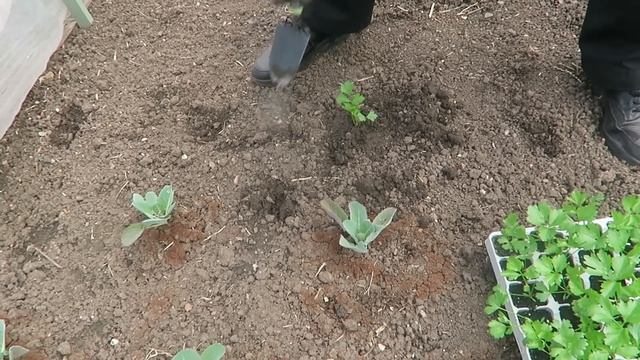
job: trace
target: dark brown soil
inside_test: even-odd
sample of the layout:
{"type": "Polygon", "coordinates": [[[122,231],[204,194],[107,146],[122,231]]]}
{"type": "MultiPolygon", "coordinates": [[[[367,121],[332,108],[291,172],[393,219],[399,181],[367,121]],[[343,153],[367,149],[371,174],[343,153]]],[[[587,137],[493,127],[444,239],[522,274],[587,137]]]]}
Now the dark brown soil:
{"type": "Polygon", "coordinates": [[[600,111],[580,71],[577,38],[585,6],[579,1],[439,1],[430,18],[431,2],[379,0],[372,26],[327,54],[280,92],[249,83],[249,70],[283,12],[264,1],[144,1],[104,1],[91,4],[97,22],[88,30],[77,31],[53,58],[48,70],[57,75],[35,86],[16,121],[0,144],[0,311],[9,319],[11,340],[61,360],[57,347],[67,341],[72,347],[67,359],[167,359],[185,345],[201,348],[216,341],[228,345],[228,359],[518,359],[513,343],[490,340],[482,307],[494,280],[482,243],[507,212],[524,210],[529,203],[545,199],[557,202],[575,187],[604,192],[612,202],[639,188],[637,173],[610,155],[596,129],[600,111]],[[318,205],[324,197],[361,201],[374,213],[390,205],[400,209],[396,221],[363,257],[338,247],[338,231],[318,205]],[[138,217],[128,202],[133,192],[157,191],[167,183],[176,189],[178,206],[172,225],[148,233],[133,248],[120,248],[119,232],[138,217]],[[380,121],[371,127],[355,128],[333,102],[340,82],[355,79],[369,106],[380,114],[380,121]],[[60,269],[38,253],[34,246],[60,264],[60,269]]]}

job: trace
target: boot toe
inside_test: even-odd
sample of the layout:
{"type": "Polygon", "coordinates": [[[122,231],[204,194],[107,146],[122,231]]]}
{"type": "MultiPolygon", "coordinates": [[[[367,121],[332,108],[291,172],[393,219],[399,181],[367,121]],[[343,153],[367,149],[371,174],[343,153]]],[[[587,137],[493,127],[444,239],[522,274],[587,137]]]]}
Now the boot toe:
{"type": "Polygon", "coordinates": [[[268,46],[256,61],[252,69],[251,74],[253,81],[261,85],[266,86],[272,86],[273,84],[269,67],[269,58],[271,51],[271,46],[268,46]]]}
{"type": "Polygon", "coordinates": [[[640,165],[640,97],[632,95],[628,94],[620,94],[608,95],[605,101],[603,117],[601,125],[601,129],[609,149],[615,156],[633,165],[640,165]]]}

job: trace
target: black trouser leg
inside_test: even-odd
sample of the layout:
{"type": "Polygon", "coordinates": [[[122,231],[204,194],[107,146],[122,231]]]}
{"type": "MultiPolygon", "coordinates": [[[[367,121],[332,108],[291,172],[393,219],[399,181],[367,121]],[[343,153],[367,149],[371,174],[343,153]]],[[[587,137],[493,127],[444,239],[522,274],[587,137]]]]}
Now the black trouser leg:
{"type": "Polygon", "coordinates": [[[629,90],[640,89],[640,0],[590,0],[580,39],[580,46],[582,53],[582,63],[585,73],[595,86],[605,90],[629,90]]]}
{"type": "Polygon", "coordinates": [[[305,6],[302,14],[302,18],[306,25],[314,32],[332,35],[340,35],[359,32],[367,27],[371,21],[374,3],[374,0],[311,0],[310,4],[305,6]]]}

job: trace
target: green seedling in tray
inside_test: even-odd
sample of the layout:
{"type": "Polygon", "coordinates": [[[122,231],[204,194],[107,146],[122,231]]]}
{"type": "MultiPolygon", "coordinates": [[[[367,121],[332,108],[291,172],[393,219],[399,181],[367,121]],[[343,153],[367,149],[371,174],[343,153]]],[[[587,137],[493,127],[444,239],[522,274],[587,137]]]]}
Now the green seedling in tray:
{"type": "Polygon", "coordinates": [[[366,208],[358,202],[354,201],[349,203],[350,217],[336,202],[326,199],[321,202],[322,208],[334,219],[349,236],[349,238],[341,235],[339,243],[342,247],[350,249],[359,253],[367,253],[369,244],[373,242],[384,229],[391,223],[396,212],[396,208],[387,208],[377,215],[373,221],[369,221],[366,208]]]}
{"type": "Polygon", "coordinates": [[[225,353],[225,347],[221,344],[214,344],[206,348],[202,354],[198,354],[196,350],[188,348],[182,350],[175,355],[171,360],[218,360],[222,359],[225,353]]]}
{"type": "Polygon", "coordinates": [[[145,230],[161,226],[167,224],[170,218],[175,205],[174,200],[174,192],[171,186],[167,185],[157,194],[153,192],[147,192],[144,197],[137,193],[133,195],[132,202],[132,206],[146,216],[146,219],[139,223],[129,225],[124,231],[121,236],[122,245],[126,247],[133,245],[139,238],[145,230]]]}
{"type": "Polygon", "coordinates": [[[378,115],[374,111],[370,111],[366,116],[363,114],[362,109],[366,100],[365,96],[355,90],[355,84],[351,81],[346,81],[340,85],[340,91],[336,98],[338,105],[343,109],[350,114],[352,121],[355,125],[359,125],[374,122],[378,119],[378,115]]]}
{"type": "Polygon", "coordinates": [[[5,320],[0,319],[0,360],[7,358],[9,360],[18,360],[28,353],[30,352],[25,348],[18,346],[12,346],[6,349],[6,337],[5,339],[6,331],[6,327],[5,320]]]}
{"type": "Polygon", "coordinates": [[[511,334],[511,323],[506,315],[504,304],[509,296],[524,296],[544,302],[551,297],[563,304],[566,314],[554,319],[535,319],[524,313],[517,314],[525,344],[530,350],[545,354],[546,358],[557,360],[599,360],[638,359],[640,355],[640,259],[640,197],[634,195],[623,198],[621,210],[612,212],[610,220],[603,229],[595,222],[603,199],[602,195],[590,196],[575,190],[559,210],[543,203],[530,206],[527,212],[527,221],[535,229],[528,235],[514,214],[505,219],[501,237],[495,241],[507,254],[502,274],[509,281],[518,282],[528,288],[522,293],[508,294],[497,286],[487,300],[486,313],[495,316],[488,325],[489,334],[498,339],[511,334]],[[583,276],[588,276],[588,283],[583,282],[583,276]],[[532,256],[533,251],[538,251],[538,256],[532,256]],[[595,280],[599,286],[593,288],[595,280]]]}

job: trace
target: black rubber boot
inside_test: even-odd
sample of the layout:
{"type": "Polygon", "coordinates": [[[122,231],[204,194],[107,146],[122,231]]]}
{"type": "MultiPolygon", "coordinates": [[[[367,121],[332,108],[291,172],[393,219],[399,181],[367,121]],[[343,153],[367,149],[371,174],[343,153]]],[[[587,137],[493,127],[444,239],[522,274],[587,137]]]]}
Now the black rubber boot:
{"type": "Polygon", "coordinates": [[[601,126],[609,150],[617,157],[634,165],[640,165],[640,90],[632,91],[612,91],[605,93],[601,126]]]}

